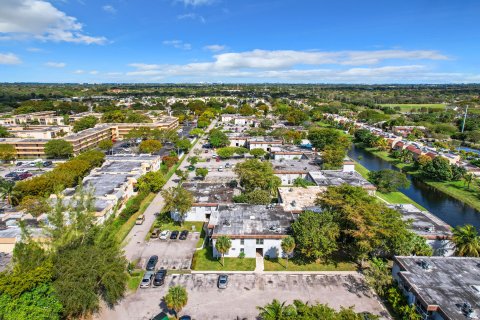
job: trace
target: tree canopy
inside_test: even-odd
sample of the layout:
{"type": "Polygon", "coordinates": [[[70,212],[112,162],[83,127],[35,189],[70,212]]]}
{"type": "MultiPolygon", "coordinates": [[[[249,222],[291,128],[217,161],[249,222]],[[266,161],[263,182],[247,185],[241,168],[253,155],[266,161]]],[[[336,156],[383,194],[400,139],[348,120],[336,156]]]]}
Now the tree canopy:
{"type": "Polygon", "coordinates": [[[50,140],[45,144],[44,151],[45,153],[48,158],[67,158],[73,155],[73,147],[71,143],[62,139],[52,139],[54,140],[50,140]]]}

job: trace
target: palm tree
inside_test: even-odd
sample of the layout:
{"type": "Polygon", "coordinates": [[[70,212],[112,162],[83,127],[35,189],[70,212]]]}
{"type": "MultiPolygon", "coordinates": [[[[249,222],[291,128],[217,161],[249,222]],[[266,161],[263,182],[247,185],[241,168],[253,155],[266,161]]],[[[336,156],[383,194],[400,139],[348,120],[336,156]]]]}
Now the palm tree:
{"type": "Polygon", "coordinates": [[[286,255],[286,268],[288,268],[288,261],[289,257],[293,252],[295,248],[295,241],[293,237],[292,236],[288,236],[284,238],[281,243],[281,247],[283,251],[286,255]]]}
{"type": "Polygon", "coordinates": [[[175,318],[178,319],[178,312],[180,312],[183,307],[187,304],[188,300],[188,296],[187,292],[185,288],[181,286],[173,286],[175,287],[170,287],[167,294],[164,298],[164,300],[168,308],[173,310],[175,314],[175,318]]]}
{"type": "Polygon", "coordinates": [[[470,185],[473,180],[473,176],[474,177],[472,173],[467,173],[463,175],[464,183],[465,184],[467,184],[467,189],[470,189],[470,185]]]}
{"type": "Polygon", "coordinates": [[[215,244],[215,247],[217,251],[221,254],[222,258],[222,266],[224,266],[224,255],[230,250],[231,246],[231,241],[229,237],[225,236],[220,236],[217,240],[215,244]]]}
{"type": "Polygon", "coordinates": [[[464,226],[458,226],[453,229],[453,241],[455,245],[456,255],[460,256],[475,257],[480,257],[480,237],[477,231],[474,226],[470,225],[466,225],[464,226]]]}
{"type": "Polygon", "coordinates": [[[7,204],[11,206],[16,199],[16,192],[14,189],[15,184],[14,182],[3,179],[1,179],[0,184],[0,196],[2,200],[6,200],[7,204]]]}
{"type": "Polygon", "coordinates": [[[270,303],[263,307],[256,307],[260,312],[259,316],[263,320],[282,320],[288,317],[294,316],[297,314],[295,306],[291,305],[286,305],[286,302],[280,303],[276,298],[270,303]]]}

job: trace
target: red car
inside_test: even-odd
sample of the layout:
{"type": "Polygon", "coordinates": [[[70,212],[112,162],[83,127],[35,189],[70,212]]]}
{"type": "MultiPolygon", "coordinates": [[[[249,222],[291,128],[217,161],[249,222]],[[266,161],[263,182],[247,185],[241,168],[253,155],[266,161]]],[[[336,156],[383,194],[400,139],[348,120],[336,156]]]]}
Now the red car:
{"type": "Polygon", "coordinates": [[[221,161],[219,157],[217,157],[216,160],[216,162],[220,162],[221,161]]]}
{"type": "Polygon", "coordinates": [[[26,172],[25,173],[19,174],[18,177],[19,180],[24,180],[34,175],[30,174],[32,173],[26,172]]]}

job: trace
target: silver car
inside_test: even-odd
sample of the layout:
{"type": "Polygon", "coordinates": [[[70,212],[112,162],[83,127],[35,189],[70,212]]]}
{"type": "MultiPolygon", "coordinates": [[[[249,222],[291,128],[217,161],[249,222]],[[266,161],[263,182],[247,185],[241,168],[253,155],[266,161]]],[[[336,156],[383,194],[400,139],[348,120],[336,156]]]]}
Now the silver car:
{"type": "Polygon", "coordinates": [[[155,272],[153,271],[146,271],[140,285],[140,288],[147,288],[151,286],[152,280],[154,276],[155,272]]]}
{"type": "Polygon", "coordinates": [[[219,289],[225,289],[227,288],[228,280],[228,275],[223,274],[218,276],[218,281],[217,285],[219,289]]]}

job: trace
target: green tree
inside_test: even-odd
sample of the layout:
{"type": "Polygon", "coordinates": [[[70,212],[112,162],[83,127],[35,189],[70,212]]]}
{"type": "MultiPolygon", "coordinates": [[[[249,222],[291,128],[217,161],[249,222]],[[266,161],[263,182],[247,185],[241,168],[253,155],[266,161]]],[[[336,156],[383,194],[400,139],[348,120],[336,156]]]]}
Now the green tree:
{"type": "Polygon", "coordinates": [[[212,129],[209,134],[209,142],[211,146],[216,148],[229,146],[230,142],[226,134],[220,130],[218,129],[212,129]]]}
{"type": "Polygon", "coordinates": [[[260,205],[262,204],[267,205],[265,204],[270,204],[272,200],[272,198],[269,191],[265,190],[256,190],[242,195],[244,198],[245,203],[252,204],[260,205]]]}
{"type": "Polygon", "coordinates": [[[309,186],[313,186],[317,185],[315,183],[300,177],[297,177],[293,182],[293,186],[296,187],[300,187],[307,188],[309,186]]]}
{"type": "Polygon", "coordinates": [[[273,301],[263,307],[256,306],[260,312],[259,317],[263,320],[283,320],[294,319],[297,313],[295,306],[291,305],[286,305],[286,301],[281,303],[277,299],[273,299],[273,301]]]}
{"type": "Polygon", "coordinates": [[[68,142],[62,139],[53,139],[55,140],[50,140],[45,144],[44,151],[47,157],[50,158],[67,158],[73,155],[73,147],[70,142],[68,142]]]}
{"type": "Polygon", "coordinates": [[[260,158],[266,155],[267,153],[266,151],[260,148],[255,148],[249,151],[250,155],[254,156],[254,158],[260,158]]]}
{"type": "Polygon", "coordinates": [[[477,231],[474,226],[470,225],[465,225],[453,228],[453,241],[455,245],[455,253],[457,256],[476,257],[480,257],[480,237],[477,231]]]}
{"type": "Polygon", "coordinates": [[[470,189],[470,185],[471,183],[474,179],[474,175],[471,173],[467,173],[463,175],[464,182],[464,186],[465,184],[467,185],[467,189],[470,189]]]}
{"type": "Polygon", "coordinates": [[[280,178],[276,177],[273,172],[273,168],[271,163],[259,161],[258,159],[247,159],[246,161],[239,163],[235,166],[234,171],[240,178],[240,185],[245,188],[248,193],[257,189],[270,191],[271,194],[275,194],[275,190],[282,184],[280,178]]]}
{"type": "Polygon", "coordinates": [[[289,257],[293,252],[295,248],[295,240],[292,236],[288,236],[284,238],[283,238],[281,243],[281,247],[286,256],[286,267],[288,270],[288,263],[289,257]]]}
{"type": "Polygon", "coordinates": [[[322,154],[322,160],[323,168],[327,170],[336,169],[340,168],[342,165],[347,153],[347,150],[337,145],[327,145],[323,150],[321,154],[322,154]]]}
{"type": "Polygon", "coordinates": [[[6,161],[10,161],[15,160],[16,156],[16,151],[14,146],[9,144],[0,144],[0,160],[6,161]]]}
{"type": "Polygon", "coordinates": [[[204,130],[197,128],[195,128],[191,130],[190,133],[192,135],[198,137],[204,134],[204,130]]]}
{"type": "Polygon", "coordinates": [[[372,183],[376,185],[379,191],[384,193],[388,193],[396,191],[402,188],[407,188],[410,186],[410,182],[404,173],[395,170],[385,169],[381,169],[383,170],[369,172],[369,179],[372,183]]]}
{"type": "Polygon", "coordinates": [[[308,134],[308,138],[313,146],[320,151],[323,151],[327,145],[335,145],[341,136],[341,132],[337,129],[323,128],[314,128],[309,130],[308,134]]]}
{"type": "Polygon", "coordinates": [[[364,272],[365,277],[367,281],[371,288],[373,288],[378,295],[383,296],[387,293],[388,288],[392,285],[393,281],[390,268],[388,266],[387,262],[381,259],[374,257],[370,262],[368,268],[364,272]]]}
{"type": "Polygon", "coordinates": [[[219,157],[223,159],[227,159],[232,157],[235,153],[235,148],[233,147],[225,147],[221,148],[218,148],[216,152],[219,157]]]}
{"type": "Polygon", "coordinates": [[[10,131],[9,133],[8,129],[3,126],[0,125],[0,138],[6,138],[11,136],[10,131]]]}
{"type": "Polygon", "coordinates": [[[174,286],[169,288],[168,293],[165,295],[164,300],[166,304],[167,308],[173,310],[175,314],[175,318],[178,319],[178,314],[182,309],[188,302],[188,296],[187,292],[185,288],[180,286],[174,286]]]}
{"type": "Polygon", "coordinates": [[[194,200],[193,195],[189,191],[178,186],[179,187],[172,187],[168,189],[162,190],[161,193],[165,203],[164,208],[165,211],[175,212],[180,217],[180,223],[182,223],[186,215],[191,208],[194,200]]]}
{"type": "Polygon", "coordinates": [[[297,109],[293,109],[288,113],[286,114],[285,119],[290,123],[293,125],[299,125],[305,121],[309,120],[308,119],[308,113],[302,110],[297,109]]]}
{"type": "Polygon", "coordinates": [[[103,150],[107,151],[113,148],[114,143],[111,140],[107,139],[105,140],[103,140],[98,143],[98,147],[103,150]]]}
{"type": "Polygon", "coordinates": [[[156,140],[143,140],[139,145],[139,151],[142,153],[155,153],[161,150],[163,146],[161,142],[156,140]]]}
{"type": "Polygon", "coordinates": [[[190,149],[191,145],[190,141],[188,139],[184,138],[177,141],[176,144],[175,144],[177,148],[186,152],[187,151],[190,149]]]}
{"type": "Polygon", "coordinates": [[[298,252],[308,259],[320,260],[328,258],[333,253],[337,250],[337,240],[340,235],[340,230],[339,226],[335,221],[334,216],[331,212],[327,211],[320,213],[306,211],[300,215],[298,219],[292,224],[292,228],[295,241],[298,252]]]}
{"type": "Polygon", "coordinates": [[[190,157],[186,160],[193,166],[199,162],[200,160],[198,156],[192,156],[194,157],[190,157]]]}
{"type": "Polygon", "coordinates": [[[137,182],[139,189],[144,190],[148,190],[148,192],[152,192],[156,193],[160,191],[165,184],[166,183],[166,179],[161,171],[150,171],[152,172],[148,172],[139,178],[137,182]]]}
{"type": "Polygon", "coordinates": [[[0,195],[1,199],[5,201],[9,205],[15,205],[17,202],[18,193],[16,189],[15,188],[15,182],[7,180],[0,178],[0,195]]]}
{"type": "Polygon", "coordinates": [[[73,125],[73,132],[78,132],[89,128],[93,128],[98,122],[98,119],[94,116],[86,116],[76,121],[73,125]]]}
{"type": "Polygon", "coordinates": [[[450,181],[453,177],[452,169],[448,160],[440,156],[434,158],[431,162],[429,162],[422,168],[421,173],[425,178],[437,181],[450,181]]]}
{"type": "Polygon", "coordinates": [[[27,196],[22,199],[22,200],[19,205],[19,209],[23,210],[35,217],[37,217],[41,215],[48,212],[52,209],[51,208],[46,199],[42,197],[34,196],[27,196]]]}
{"type": "Polygon", "coordinates": [[[225,236],[221,236],[219,237],[218,237],[215,243],[215,247],[217,251],[221,254],[222,258],[222,266],[224,266],[224,255],[230,250],[231,246],[231,241],[229,237],[225,236]]]}
{"type": "Polygon", "coordinates": [[[207,176],[208,172],[209,172],[207,168],[196,168],[195,172],[197,177],[199,177],[203,180],[207,176]]]}

